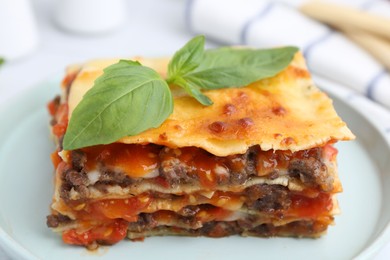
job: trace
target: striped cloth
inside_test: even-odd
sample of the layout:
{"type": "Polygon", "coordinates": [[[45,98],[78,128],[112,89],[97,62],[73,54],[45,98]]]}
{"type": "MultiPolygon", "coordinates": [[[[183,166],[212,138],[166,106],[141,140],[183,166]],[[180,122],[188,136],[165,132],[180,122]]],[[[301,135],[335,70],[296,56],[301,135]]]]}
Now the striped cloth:
{"type": "MultiPolygon", "coordinates": [[[[259,47],[268,47],[286,45],[294,45],[300,47],[304,54],[309,68],[314,73],[340,83],[378,103],[390,109],[390,73],[369,54],[338,32],[301,14],[296,8],[302,1],[298,0],[281,0],[277,1],[265,0],[188,0],[186,8],[186,20],[189,30],[195,34],[202,34],[223,44],[236,45],[247,45],[259,47]]],[[[390,17],[390,2],[385,0],[340,0],[336,3],[351,4],[364,10],[390,17]]]]}

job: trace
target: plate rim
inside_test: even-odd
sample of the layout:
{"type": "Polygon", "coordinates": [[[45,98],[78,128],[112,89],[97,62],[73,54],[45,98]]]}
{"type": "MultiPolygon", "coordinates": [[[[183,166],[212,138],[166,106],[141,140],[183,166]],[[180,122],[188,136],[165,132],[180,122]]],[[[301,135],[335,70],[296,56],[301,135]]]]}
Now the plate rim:
{"type": "MultiPolygon", "coordinates": [[[[360,102],[352,102],[354,101],[349,99],[354,96],[358,96],[366,102],[370,102],[369,103],[384,110],[386,109],[382,107],[362,94],[355,92],[349,88],[346,87],[340,83],[333,81],[315,73],[313,76],[315,82],[321,82],[317,85],[322,86],[334,86],[343,90],[347,96],[343,96],[343,94],[332,89],[326,88],[321,90],[327,92],[333,97],[334,97],[368,121],[373,128],[379,133],[381,137],[385,140],[387,148],[390,148],[390,139],[385,136],[383,132],[382,132],[378,123],[366,110],[362,109],[360,102]]],[[[386,246],[386,244],[390,244],[390,219],[385,226],[374,239],[374,240],[363,249],[354,256],[354,259],[370,259],[375,256],[378,252],[386,246]]],[[[390,113],[390,111],[386,111],[390,113]]]]}
{"type": "MultiPolygon", "coordinates": [[[[23,245],[19,243],[9,234],[4,230],[2,226],[0,226],[0,243],[1,247],[5,253],[7,253],[9,257],[14,258],[16,257],[28,260],[33,259],[38,259],[33,253],[26,249],[23,245]]],[[[44,80],[39,83],[35,84],[34,86],[16,94],[5,100],[4,102],[0,103],[0,115],[2,114],[14,104],[26,99],[35,95],[38,90],[42,91],[48,85],[53,84],[57,80],[54,76],[49,79],[44,80]]],[[[37,105],[38,102],[33,105],[37,105]]],[[[0,148],[1,149],[2,144],[0,148]]]]}

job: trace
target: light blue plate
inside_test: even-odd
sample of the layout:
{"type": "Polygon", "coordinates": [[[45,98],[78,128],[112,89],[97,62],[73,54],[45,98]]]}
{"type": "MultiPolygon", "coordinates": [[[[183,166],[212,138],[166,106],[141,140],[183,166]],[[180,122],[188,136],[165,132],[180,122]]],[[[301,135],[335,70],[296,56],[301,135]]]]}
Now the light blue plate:
{"type": "Polygon", "coordinates": [[[143,259],[147,258],[174,259],[240,259],[244,258],[267,259],[337,259],[366,258],[370,257],[387,242],[390,236],[388,225],[390,218],[390,148],[386,140],[366,118],[348,105],[335,98],[335,104],[339,113],[358,137],[354,142],[339,143],[339,173],[345,191],[338,196],[342,214],[336,217],[336,225],[329,228],[328,234],[320,239],[273,238],[268,239],[233,237],[217,239],[205,238],[162,237],[148,238],[143,242],[133,242],[124,241],[110,248],[101,248],[92,254],[83,248],[63,245],[60,237],[49,230],[45,224],[53,189],[53,169],[49,157],[54,148],[49,136],[48,124],[49,118],[45,108],[47,103],[59,90],[59,80],[53,80],[37,87],[0,106],[0,241],[9,254],[18,259],[143,259]]]}

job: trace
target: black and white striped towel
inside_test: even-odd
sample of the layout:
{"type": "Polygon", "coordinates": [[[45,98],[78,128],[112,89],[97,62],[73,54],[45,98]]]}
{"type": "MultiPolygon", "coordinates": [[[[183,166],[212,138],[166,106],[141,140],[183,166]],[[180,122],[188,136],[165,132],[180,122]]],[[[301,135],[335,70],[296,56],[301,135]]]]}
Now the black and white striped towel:
{"type": "MultiPolygon", "coordinates": [[[[193,34],[204,34],[208,37],[224,44],[235,45],[247,45],[259,47],[269,47],[285,45],[294,45],[300,47],[305,56],[310,70],[314,73],[342,84],[378,103],[390,109],[390,74],[386,69],[367,53],[341,34],[301,14],[295,7],[304,1],[296,0],[281,0],[277,1],[267,0],[187,0],[186,12],[187,26],[193,34]]],[[[385,0],[341,0],[336,3],[349,4],[362,9],[390,17],[390,2],[385,0]]]]}

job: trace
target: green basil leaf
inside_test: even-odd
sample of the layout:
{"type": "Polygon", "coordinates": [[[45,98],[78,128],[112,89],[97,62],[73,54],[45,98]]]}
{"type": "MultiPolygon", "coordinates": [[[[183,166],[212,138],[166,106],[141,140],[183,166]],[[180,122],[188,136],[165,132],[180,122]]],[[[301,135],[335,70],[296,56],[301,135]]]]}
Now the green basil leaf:
{"type": "Polygon", "coordinates": [[[168,67],[168,77],[167,81],[172,82],[175,78],[194,70],[201,63],[204,51],[205,37],[203,36],[197,36],[192,39],[179,50],[176,52],[170,61],[168,67]]]}
{"type": "Polygon", "coordinates": [[[0,66],[1,66],[5,63],[5,59],[0,57],[0,66]]]}
{"type": "Polygon", "coordinates": [[[240,65],[245,66],[252,66],[266,68],[272,68],[276,70],[283,70],[290,63],[298,49],[298,47],[288,46],[285,47],[266,49],[236,48],[232,47],[225,47],[207,50],[205,51],[201,65],[197,67],[197,71],[213,68],[222,67],[232,67],[240,65]]]}
{"type": "Polygon", "coordinates": [[[204,89],[215,89],[231,87],[241,87],[262,79],[274,76],[289,65],[298,49],[295,47],[283,47],[285,48],[265,49],[256,50],[252,49],[222,48],[206,51],[202,63],[193,71],[183,76],[184,79],[193,83],[204,89]]]}
{"type": "Polygon", "coordinates": [[[260,79],[268,77],[269,73],[266,71],[257,71],[251,67],[243,66],[233,68],[232,67],[209,69],[202,71],[192,73],[188,75],[184,76],[185,81],[190,82],[194,85],[204,89],[217,89],[233,87],[239,87],[247,85],[260,79]]]}
{"type": "Polygon", "coordinates": [[[203,105],[208,106],[213,104],[213,102],[205,95],[201,92],[198,86],[194,84],[190,81],[187,81],[182,78],[177,78],[174,83],[182,87],[189,95],[193,97],[199,102],[203,105]]]}
{"type": "Polygon", "coordinates": [[[133,61],[121,61],[106,68],[102,76],[96,79],[94,86],[87,92],[80,103],[74,110],[65,135],[63,143],[64,149],[70,150],[93,145],[111,143],[127,135],[135,135],[151,128],[160,126],[173,111],[173,97],[168,84],[174,84],[180,86],[191,96],[204,105],[212,105],[213,103],[206,95],[202,93],[202,89],[214,89],[245,86],[255,81],[274,76],[288,66],[298,49],[294,47],[288,47],[272,49],[259,49],[222,48],[204,51],[205,36],[196,36],[178,51],[174,55],[168,66],[168,76],[166,81],[154,70],[133,61]]]}
{"type": "Polygon", "coordinates": [[[168,77],[167,82],[174,84],[181,87],[191,96],[198,100],[201,104],[206,105],[210,105],[214,103],[200,91],[199,87],[195,85],[191,82],[184,80],[182,76],[187,73],[191,72],[199,66],[202,60],[204,51],[205,37],[203,36],[196,36],[178,51],[175,54],[171,60],[168,66],[168,77]]]}
{"type": "Polygon", "coordinates": [[[85,95],[73,112],[63,142],[64,149],[69,150],[100,144],[106,144],[114,142],[123,137],[129,135],[135,135],[151,128],[160,126],[173,111],[173,98],[168,85],[157,72],[150,68],[142,66],[137,62],[123,60],[115,64],[110,66],[105,69],[103,75],[96,79],[94,86],[85,95]]]}

